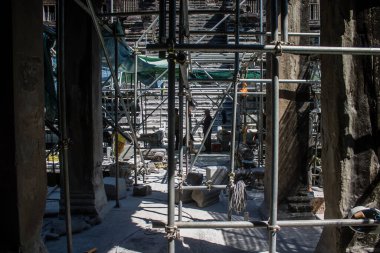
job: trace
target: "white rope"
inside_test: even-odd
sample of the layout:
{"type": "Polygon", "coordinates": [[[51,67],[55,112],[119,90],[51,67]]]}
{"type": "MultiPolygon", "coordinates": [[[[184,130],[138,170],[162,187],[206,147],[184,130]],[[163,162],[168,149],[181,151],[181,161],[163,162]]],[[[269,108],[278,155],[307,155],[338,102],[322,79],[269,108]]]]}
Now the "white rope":
{"type": "Polygon", "coordinates": [[[245,184],[243,180],[239,180],[236,184],[231,187],[231,194],[229,202],[229,212],[235,211],[238,215],[241,212],[245,211],[246,207],[246,203],[247,195],[245,187],[245,184]]]}

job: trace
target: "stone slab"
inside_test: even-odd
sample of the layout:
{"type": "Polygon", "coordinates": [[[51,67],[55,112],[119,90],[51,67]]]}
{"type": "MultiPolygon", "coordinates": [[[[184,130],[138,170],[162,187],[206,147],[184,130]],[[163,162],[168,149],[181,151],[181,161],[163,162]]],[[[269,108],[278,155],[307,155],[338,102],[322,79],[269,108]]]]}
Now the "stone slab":
{"type": "Polygon", "coordinates": [[[213,184],[222,184],[226,179],[228,172],[228,171],[227,167],[223,166],[207,166],[206,169],[206,176],[207,180],[211,180],[213,184]]]}
{"type": "Polygon", "coordinates": [[[133,196],[146,196],[151,194],[152,192],[151,186],[147,185],[135,185],[133,188],[133,196]]]}
{"type": "MultiPolygon", "coordinates": [[[[107,197],[110,200],[115,200],[116,198],[116,178],[114,177],[104,177],[103,182],[104,182],[104,186],[107,197]]],[[[118,191],[119,199],[121,199],[126,198],[127,194],[126,193],[126,186],[125,179],[123,178],[119,178],[118,181],[118,191]]]]}
{"type": "Polygon", "coordinates": [[[214,190],[193,190],[192,193],[192,198],[196,203],[198,207],[205,207],[210,206],[218,202],[219,202],[219,197],[221,190],[217,189],[212,189],[214,190]]]}

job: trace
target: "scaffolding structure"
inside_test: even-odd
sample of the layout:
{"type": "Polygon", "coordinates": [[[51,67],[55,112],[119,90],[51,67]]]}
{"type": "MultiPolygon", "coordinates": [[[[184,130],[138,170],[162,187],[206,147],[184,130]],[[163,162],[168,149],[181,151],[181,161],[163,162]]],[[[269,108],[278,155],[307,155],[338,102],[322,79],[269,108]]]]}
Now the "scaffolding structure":
{"type": "MultiPolygon", "coordinates": [[[[380,225],[380,221],[368,219],[335,219],[319,221],[302,220],[294,221],[277,221],[279,158],[279,83],[300,83],[315,84],[320,82],[313,80],[288,80],[279,78],[280,56],[285,53],[292,54],[340,54],[363,55],[380,55],[380,48],[292,46],[288,45],[288,36],[315,36],[315,33],[288,33],[288,0],[281,0],[282,33],[280,41],[278,29],[278,5],[276,0],[271,0],[271,28],[270,37],[274,44],[264,45],[264,37],[268,35],[263,29],[263,4],[260,0],[260,31],[251,33],[260,37],[259,43],[253,45],[239,44],[240,34],[240,5],[246,1],[235,0],[234,11],[218,11],[226,16],[235,15],[235,28],[233,33],[236,44],[216,45],[200,43],[205,36],[212,34],[227,34],[214,31],[213,27],[210,32],[189,31],[203,35],[195,44],[185,43],[186,32],[185,28],[189,15],[203,11],[185,11],[188,7],[187,0],[181,0],[178,12],[176,0],[161,0],[159,11],[147,12],[114,13],[98,14],[94,11],[91,0],[86,0],[86,5],[78,0],[74,1],[91,16],[112,76],[113,86],[109,91],[114,93],[114,122],[113,127],[116,135],[120,133],[125,134],[118,124],[119,120],[118,113],[121,104],[122,111],[127,118],[130,133],[126,135],[134,143],[134,159],[135,165],[138,151],[142,160],[143,158],[136,133],[137,129],[136,111],[138,98],[149,95],[154,90],[150,87],[167,73],[168,89],[157,88],[157,92],[167,91],[168,117],[168,216],[167,224],[157,224],[158,228],[164,226],[167,234],[169,253],[175,253],[175,242],[180,228],[264,228],[268,229],[269,247],[268,252],[272,253],[276,252],[276,246],[277,234],[281,227],[294,226],[367,226],[380,225]],[[190,130],[189,125],[189,114],[190,100],[192,96],[203,95],[206,89],[200,88],[195,88],[190,84],[194,81],[203,81],[189,79],[188,72],[191,53],[197,52],[214,53],[227,52],[232,52],[234,57],[226,60],[234,63],[234,72],[233,79],[207,80],[218,83],[218,87],[212,89],[211,94],[219,95],[220,99],[214,103],[216,113],[220,112],[225,98],[232,98],[233,105],[232,135],[230,157],[231,162],[230,181],[227,185],[187,186],[181,186],[180,191],[192,189],[229,189],[233,183],[233,178],[235,166],[238,97],[241,93],[238,89],[238,84],[245,81],[259,83],[259,91],[253,91],[247,93],[259,97],[259,113],[257,114],[260,145],[259,152],[259,160],[262,164],[263,149],[262,142],[263,127],[262,116],[264,97],[266,93],[265,84],[271,85],[272,93],[272,113],[271,118],[273,125],[271,133],[266,133],[272,135],[270,217],[269,221],[231,221],[231,214],[228,214],[229,221],[190,222],[182,222],[182,201],[178,204],[179,220],[175,221],[175,188],[176,166],[177,162],[175,158],[175,97],[179,96],[179,115],[180,125],[186,125],[186,144],[179,143],[179,170],[177,174],[181,179],[184,173],[189,171],[194,164],[204,143],[204,139],[190,166],[188,163],[190,130]],[[129,108],[124,101],[124,96],[119,85],[118,68],[118,59],[115,57],[114,69],[100,29],[104,29],[114,34],[114,40],[125,44],[108,25],[101,21],[101,17],[118,17],[132,15],[152,15],[159,14],[135,44],[133,49],[135,58],[135,75],[133,88],[129,90],[133,92],[134,114],[132,118],[129,108]],[[168,69],[144,89],[138,90],[137,66],[138,56],[141,50],[149,52],[158,52],[162,55],[167,53],[168,69]],[[239,71],[246,53],[255,53],[260,54],[261,64],[260,68],[261,79],[240,78],[239,71]],[[158,44],[148,44],[144,47],[140,47],[140,43],[147,34],[158,22],[159,34],[158,44]],[[271,79],[263,79],[262,53],[270,53],[272,62],[271,79]],[[180,76],[178,86],[176,80],[176,63],[180,64],[180,76]],[[177,40],[177,15],[179,15],[180,32],[177,40]],[[170,18],[166,24],[166,15],[170,18]]],[[[72,252],[71,224],[67,159],[68,138],[65,125],[66,119],[61,118],[61,138],[63,145],[62,159],[65,190],[67,241],[68,252],[72,252]]],[[[63,0],[59,0],[58,17],[60,26],[58,30],[59,55],[58,74],[60,93],[60,102],[61,116],[65,110],[63,44],[64,37],[63,16],[63,0]]],[[[119,43],[115,43],[115,55],[116,57],[119,43]]],[[[137,182],[137,166],[135,166],[135,184],[137,182]]],[[[143,126],[149,116],[147,116],[140,122],[143,126]]],[[[213,123],[206,132],[210,134],[213,123]]],[[[183,140],[183,132],[180,132],[180,140],[183,140]]],[[[118,182],[118,172],[116,172],[116,185],[118,182]]],[[[118,170],[118,160],[117,156],[115,162],[118,170]]],[[[208,70],[203,71],[210,77],[208,70]]],[[[218,118],[214,116],[213,122],[218,118]]]]}

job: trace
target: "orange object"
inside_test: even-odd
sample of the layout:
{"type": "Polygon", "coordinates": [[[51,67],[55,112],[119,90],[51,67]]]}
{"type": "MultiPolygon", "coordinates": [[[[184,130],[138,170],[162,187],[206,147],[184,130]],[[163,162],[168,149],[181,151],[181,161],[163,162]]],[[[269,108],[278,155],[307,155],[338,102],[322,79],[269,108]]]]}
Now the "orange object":
{"type": "MultiPolygon", "coordinates": [[[[248,92],[247,83],[243,82],[242,85],[242,89],[241,87],[240,92],[247,93],[248,92]]],[[[242,96],[246,96],[248,94],[242,94],[242,96]]]]}

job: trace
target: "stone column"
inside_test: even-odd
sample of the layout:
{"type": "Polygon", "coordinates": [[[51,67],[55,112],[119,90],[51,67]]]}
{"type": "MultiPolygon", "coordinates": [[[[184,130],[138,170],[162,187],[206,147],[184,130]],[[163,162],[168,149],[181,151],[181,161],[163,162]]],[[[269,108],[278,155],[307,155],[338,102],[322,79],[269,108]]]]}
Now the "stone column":
{"type": "MultiPolygon", "coordinates": [[[[301,183],[300,178],[306,171],[308,143],[308,104],[308,89],[307,85],[288,84],[280,84],[280,89],[279,93],[280,99],[279,117],[280,121],[279,160],[279,202],[288,196],[289,192],[301,183]]],[[[271,89],[271,85],[267,84],[266,107],[266,124],[267,128],[266,141],[265,201],[266,206],[269,207],[270,194],[271,166],[272,168],[271,158],[272,125],[271,116],[272,110],[271,89]]],[[[289,0],[289,32],[308,32],[308,28],[309,13],[307,1],[303,0],[289,0]]],[[[280,79],[302,79],[305,72],[304,67],[306,63],[306,57],[298,55],[285,54],[280,57],[280,79]]],[[[308,43],[303,38],[289,36],[289,42],[298,45],[308,43]]],[[[267,31],[270,31],[270,1],[267,1],[267,31]]],[[[271,71],[270,54],[267,54],[267,60],[268,64],[267,69],[267,78],[271,78],[271,71]]],[[[281,1],[278,1],[278,10],[281,11],[281,1]]],[[[281,22],[279,22],[279,32],[281,32],[281,22]]],[[[272,40],[269,36],[267,42],[269,44],[272,40]]]]}
{"type": "MultiPolygon", "coordinates": [[[[68,136],[70,140],[68,158],[71,198],[71,208],[73,214],[86,214],[92,216],[98,216],[107,202],[102,179],[101,162],[102,164],[102,139],[103,131],[102,127],[101,100],[100,61],[101,50],[99,41],[90,16],[85,12],[73,1],[65,1],[65,59],[67,110],[67,118],[68,136]]],[[[61,201],[61,211],[64,206],[61,201]]]]}
{"type": "MultiPolygon", "coordinates": [[[[324,193],[326,204],[325,219],[345,218],[351,208],[358,205],[380,207],[380,176],[379,172],[380,122],[380,58],[371,56],[326,55],[322,57],[322,92],[321,96],[322,116],[322,139],[323,143],[322,156],[322,162],[324,185],[324,193]]],[[[321,45],[326,46],[333,46],[378,47],[380,43],[380,3],[376,1],[353,1],[339,0],[335,1],[321,0],[321,45]]],[[[359,250],[364,247],[371,248],[377,243],[377,250],[380,249],[379,236],[362,236],[356,235],[348,228],[342,228],[326,227],[323,232],[316,252],[368,252],[359,250]]]]}
{"type": "Polygon", "coordinates": [[[0,178],[0,189],[2,208],[0,247],[0,252],[24,252],[28,253],[45,252],[45,248],[41,240],[40,235],[47,191],[44,140],[44,97],[42,19],[42,1],[15,1],[7,0],[2,2],[0,10],[2,33],[2,62],[3,69],[1,78],[2,88],[0,95],[0,108],[2,121],[0,125],[1,133],[0,151],[1,155],[0,178]]]}

